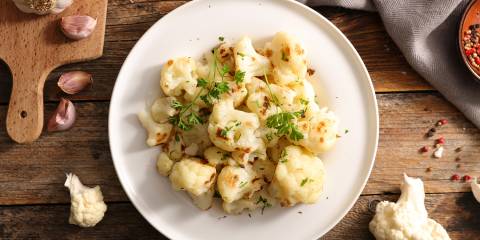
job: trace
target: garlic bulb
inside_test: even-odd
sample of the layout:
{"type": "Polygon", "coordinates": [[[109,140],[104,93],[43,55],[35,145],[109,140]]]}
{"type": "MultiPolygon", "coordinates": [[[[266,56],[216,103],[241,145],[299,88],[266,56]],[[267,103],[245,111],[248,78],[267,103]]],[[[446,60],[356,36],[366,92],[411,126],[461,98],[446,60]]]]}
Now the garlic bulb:
{"type": "Polygon", "coordinates": [[[75,122],[76,116],[76,111],[74,106],[72,102],[63,98],[61,98],[59,105],[52,115],[51,116],[48,122],[47,130],[50,132],[61,131],[67,130],[72,127],[74,122],[75,122]]]}
{"type": "Polygon", "coordinates": [[[15,4],[22,12],[29,13],[34,13],[39,15],[52,14],[57,14],[63,11],[73,3],[73,0],[12,0],[15,4]]]}

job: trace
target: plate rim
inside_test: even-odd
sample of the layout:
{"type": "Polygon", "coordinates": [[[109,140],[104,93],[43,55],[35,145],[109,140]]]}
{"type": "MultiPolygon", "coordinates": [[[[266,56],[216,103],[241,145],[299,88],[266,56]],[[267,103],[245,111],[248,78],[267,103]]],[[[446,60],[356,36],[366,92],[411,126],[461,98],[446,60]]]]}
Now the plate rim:
{"type": "MultiPolygon", "coordinates": [[[[370,178],[372,170],[376,161],[376,155],[378,150],[379,134],[379,118],[378,103],[376,98],[376,94],[371,77],[361,57],[353,45],[340,29],[339,29],[329,20],[321,14],[308,6],[295,0],[274,0],[280,4],[293,4],[300,8],[302,11],[306,11],[318,18],[322,20],[345,42],[352,54],[353,59],[359,66],[365,75],[365,86],[369,90],[367,96],[371,98],[374,106],[374,121],[373,125],[374,129],[374,145],[370,163],[367,174],[360,188],[355,192],[353,200],[346,208],[341,211],[340,218],[325,227],[326,230],[315,233],[314,238],[318,239],[330,231],[341,221],[357,202],[370,178]]],[[[112,127],[114,120],[112,116],[112,107],[109,107],[108,122],[108,131],[109,147],[116,175],[120,182],[123,190],[134,207],[151,226],[169,239],[174,239],[175,235],[169,231],[162,231],[153,224],[151,220],[147,218],[142,208],[139,208],[138,203],[134,201],[133,194],[125,188],[124,180],[120,177],[119,170],[115,158],[114,146],[111,144],[113,136],[111,125],[112,127]]],[[[143,33],[134,45],[123,62],[116,79],[112,92],[110,102],[110,106],[116,101],[118,94],[116,90],[118,87],[117,83],[125,70],[124,65],[128,61],[132,54],[141,44],[145,38],[163,20],[191,5],[210,0],[194,0],[186,3],[174,9],[159,19],[143,33]]]]}

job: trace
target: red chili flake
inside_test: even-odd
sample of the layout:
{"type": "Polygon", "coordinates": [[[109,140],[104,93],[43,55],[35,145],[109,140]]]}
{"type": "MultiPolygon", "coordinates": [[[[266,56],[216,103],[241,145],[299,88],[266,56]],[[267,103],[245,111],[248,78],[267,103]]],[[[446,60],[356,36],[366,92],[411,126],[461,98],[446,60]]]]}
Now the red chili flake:
{"type": "Polygon", "coordinates": [[[439,126],[445,125],[449,122],[448,121],[447,119],[442,119],[438,121],[437,124],[439,126]]]}
{"type": "Polygon", "coordinates": [[[451,180],[453,181],[457,181],[460,180],[460,175],[456,174],[455,174],[451,176],[451,180]]]}
{"type": "Polygon", "coordinates": [[[471,180],[472,178],[472,177],[468,175],[464,175],[463,178],[464,181],[467,182],[471,180]]]}
{"type": "Polygon", "coordinates": [[[436,141],[438,144],[445,144],[445,138],[443,137],[438,138],[436,141]]]}
{"type": "Polygon", "coordinates": [[[429,148],[427,146],[423,146],[422,149],[421,147],[419,151],[422,153],[424,153],[428,152],[429,148]]]}

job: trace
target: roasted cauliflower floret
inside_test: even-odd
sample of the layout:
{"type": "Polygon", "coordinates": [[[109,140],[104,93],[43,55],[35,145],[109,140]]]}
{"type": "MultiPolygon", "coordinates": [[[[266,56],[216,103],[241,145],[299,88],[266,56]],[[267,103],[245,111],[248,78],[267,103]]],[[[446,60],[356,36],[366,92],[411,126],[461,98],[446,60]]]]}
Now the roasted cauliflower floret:
{"type": "Polygon", "coordinates": [[[298,127],[299,131],[303,134],[304,138],[294,142],[295,144],[300,145],[304,147],[308,150],[316,154],[324,152],[331,149],[337,141],[338,127],[338,122],[337,118],[334,113],[326,109],[322,109],[312,114],[311,118],[305,118],[298,122],[298,127]]]}
{"type": "Polygon", "coordinates": [[[261,187],[264,183],[262,179],[260,179],[254,171],[250,169],[237,166],[225,166],[221,171],[218,177],[217,183],[217,187],[220,194],[225,202],[230,203],[237,200],[245,197],[249,198],[257,191],[261,189],[261,187]]]}
{"type": "Polygon", "coordinates": [[[253,162],[253,168],[257,175],[261,176],[263,180],[267,183],[269,183],[273,180],[274,172],[275,174],[276,165],[272,161],[265,159],[260,159],[253,162]]]}
{"type": "Polygon", "coordinates": [[[138,117],[141,123],[146,130],[148,134],[147,140],[146,141],[147,145],[151,147],[167,142],[169,138],[171,131],[173,127],[170,123],[158,123],[154,121],[150,113],[146,112],[147,111],[143,111],[138,114],[138,117]]]}
{"type": "Polygon", "coordinates": [[[191,158],[185,158],[175,164],[172,169],[169,177],[172,183],[172,187],[176,190],[185,190],[193,195],[198,196],[206,192],[211,188],[215,181],[216,173],[216,169],[213,167],[206,164],[202,164],[199,159],[191,158]]]}
{"type": "Polygon", "coordinates": [[[286,147],[292,144],[290,142],[286,137],[282,137],[278,139],[277,143],[273,146],[269,147],[267,150],[268,155],[272,161],[276,163],[278,162],[285,147],[286,147]]]}
{"type": "Polygon", "coordinates": [[[220,172],[223,167],[228,165],[232,166],[236,166],[238,165],[232,157],[232,156],[231,152],[226,151],[214,146],[207,148],[204,152],[204,157],[208,162],[209,165],[215,167],[217,170],[217,172],[220,172]]]}
{"type": "Polygon", "coordinates": [[[266,81],[256,78],[252,78],[251,82],[247,85],[247,89],[249,93],[246,103],[248,109],[257,115],[261,121],[265,121],[268,117],[278,112],[281,109],[275,104],[277,103],[282,106],[282,108],[288,111],[294,107],[293,105],[296,94],[295,91],[287,87],[283,87],[275,84],[271,84],[267,85],[266,81]]]}
{"type": "Polygon", "coordinates": [[[182,141],[185,145],[184,151],[187,155],[192,156],[201,156],[206,148],[210,147],[212,144],[208,136],[208,130],[207,132],[208,124],[198,124],[191,129],[187,131],[178,131],[179,136],[181,137],[182,141]]]}
{"type": "Polygon", "coordinates": [[[91,188],[83,185],[79,179],[75,174],[69,173],[66,180],[64,186],[68,188],[70,192],[71,202],[70,214],[69,221],[70,224],[74,224],[83,227],[92,227],[102,220],[107,209],[107,206],[104,202],[102,193],[100,187],[98,186],[91,188]]]}
{"type": "Polygon", "coordinates": [[[160,97],[152,104],[151,109],[151,115],[155,122],[160,123],[167,123],[169,118],[169,117],[174,116],[177,112],[178,111],[171,107],[172,106],[172,102],[177,101],[176,98],[172,97],[160,97]]]}
{"type": "Polygon", "coordinates": [[[267,45],[267,49],[266,52],[271,52],[271,56],[270,59],[274,67],[272,71],[274,81],[280,85],[287,85],[303,79],[305,79],[307,71],[307,63],[305,51],[300,42],[295,37],[283,32],[278,32],[273,38],[271,44],[267,45]]]}
{"type": "Polygon", "coordinates": [[[191,197],[194,204],[196,206],[200,209],[203,210],[207,210],[210,208],[211,208],[213,202],[214,190],[213,186],[207,191],[197,196],[190,193],[189,194],[190,198],[191,197]]]}
{"type": "Polygon", "coordinates": [[[279,200],[282,206],[292,206],[298,203],[315,203],[323,190],[324,176],[325,171],[322,161],[317,157],[302,147],[292,145],[285,148],[277,166],[275,172],[274,177],[269,189],[271,194],[279,200]]]}
{"type": "Polygon", "coordinates": [[[268,194],[267,190],[262,190],[257,192],[250,198],[246,198],[240,199],[231,203],[223,202],[222,206],[225,211],[229,214],[240,214],[244,211],[252,211],[258,209],[262,209],[262,213],[265,208],[273,207],[272,206],[276,205],[276,200],[268,194]]]}
{"type": "Polygon", "coordinates": [[[163,152],[161,152],[158,157],[157,160],[156,165],[158,173],[163,176],[168,176],[170,173],[172,167],[175,162],[171,160],[167,154],[163,152]]]}
{"type": "Polygon", "coordinates": [[[197,81],[196,63],[192,58],[188,57],[183,57],[172,60],[168,60],[166,64],[162,67],[160,85],[164,93],[168,96],[180,96],[184,94],[184,93],[188,94],[193,95],[196,89],[197,81]]]}
{"type": "Polygon", "coordinates": [[[244,79],[244,83],[249,83],[251,78],[255,76],[262,76],[269,73],[271,70],[271,66],[270,61],[268,58],[257,53],[252,44],[251,38],[245,37],[241,38],[236,44],[234,50],[235,62],[237,71],[245,72],[244,79]]]}
{"type": "Polygon", "coordinates": [[[259,126],[259,122],[258,117],[254,114],[241,111],[234,109],[232,100],[222,100],[215,105],[209,119],[208,131],[210,139],[214,144],[216,146],[224,150],[231,151],[242,151],[248,153],[255,151],[260,145],[262,140],[256,136],[256,130],[259,126]]]}

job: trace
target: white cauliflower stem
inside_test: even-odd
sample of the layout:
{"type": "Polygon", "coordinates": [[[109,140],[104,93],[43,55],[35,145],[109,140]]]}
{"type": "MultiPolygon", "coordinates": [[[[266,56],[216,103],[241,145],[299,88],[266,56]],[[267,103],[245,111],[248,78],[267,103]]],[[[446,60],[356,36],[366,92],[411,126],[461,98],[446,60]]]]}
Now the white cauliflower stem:
{"type": "Polygon", "coordinates": [[[385,201],[380,202],[376,208],[376,214],[369,225],[370,230],[377,240],[450,240],[448,234],[442,226],[432,219],[428,218],[428,214],[424,204],[425,197],[423,183],[419,178],[411,178],[404,174],[404,181],[401,187],[402,194],[396,203],[385,201]]]}
{"type": "Polygon", "coordinates": [[[70,224],[74,224],[83,227],[92,227],[102,220],[107,209],[107,206],[104,202],[102,193],[99,186],[92,188],[87,187],[82,184],[79,179],[75,174],[69,173],[66,180],[64,186],[69,188],[70,192],[71,200],[71,204],[69,222],[70,224]]]}

